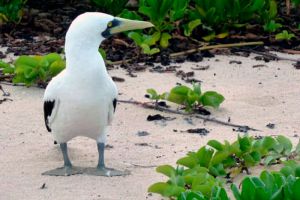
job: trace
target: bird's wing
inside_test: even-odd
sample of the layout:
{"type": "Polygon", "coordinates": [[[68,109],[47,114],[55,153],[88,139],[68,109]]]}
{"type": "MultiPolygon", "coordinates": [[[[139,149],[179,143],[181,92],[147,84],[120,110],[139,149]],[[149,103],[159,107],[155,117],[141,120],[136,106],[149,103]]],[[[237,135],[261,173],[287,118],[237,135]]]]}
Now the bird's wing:
{"type": "Polygon", "coordinates": [[[58,97],[59,96],[58,93],[62,84],[61,82],[63,73],[61,73],[56,77],[51,80],[46,89],[43,100],[44,100],[44,107],[43,105],[44,113],[44,118],[46,127],[49,132],[51,132],[51,125],[53,122],[55,118],[56,114],[58,110],[60,101],[58,97]]]}
{"type": "Polygon", "coordinates": [[[45,101],[44,102],[44,118],[46,127],[49,132],[51,132],[50,123],[49,124],[49,119],[51,116],[56,103],[58,103],[54,100],[47,100],[45,101]]]}
{"type": "Polygon", "coordinates": [[[117,100],[115,97],[111,103],[110,102],[108,117],[108,125],[110,125],[113,119],[114,114],[116,109],[117,101],[117,100]]]}

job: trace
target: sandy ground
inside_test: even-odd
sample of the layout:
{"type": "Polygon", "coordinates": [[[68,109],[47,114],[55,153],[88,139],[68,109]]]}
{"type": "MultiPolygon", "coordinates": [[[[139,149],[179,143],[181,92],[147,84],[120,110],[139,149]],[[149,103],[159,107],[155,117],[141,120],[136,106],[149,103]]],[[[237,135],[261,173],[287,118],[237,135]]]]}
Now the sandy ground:
{"type": "MultiPolygon", "coordinates": [[[[124,177],[97,177],[81,175],[66,177],[59,177],[41,176],[42,172],[58,167],[62,165],[62,156],[57,145],[53,145],[53,138],[46,130],[43,119],[42,104],[43,89],[35,88],[15,87],[3,85],[5,89],[11,93],[12,102],[3,102],[0,106],[0,199],[6,200],[15,199],[29,199],[33,200],[48,199],[76,199],[127,200],[162,199],[157,195],[148,195],[147,188],[152,183],[166,179],[155,171],[155,166],[168,163],[174,165],[177,159],[183,156],[189,151],[197,149],[211,139],[226,140],[234,141],[238,134],[228,127],[192,118],[192,124],[182,116],[164,113],[159,113],[165,116],[176,117],[175,120],[162,123],[149,122],[145,120],[149,114],[156,114],[160,112],[142,108],[134,105],[119,103],[117,109],[114,121],[109,131],[108,144],[113,146],[106,151],[106,162],[108,166],[120,169],[126,169],[131,171],[131,175],[124,177]],[[180,132],[192,128],[207,128],[210,132],[207,136],[201,136],[184,132],[180,132]],[[141,137],[136,134],[140,131],[146,131],[151,134],[141,137]],[[39,189],[44,183],[46,188],[39,189]],[[173,132],[174,128],[179,132],[173,132]]],[[[194,65],[210,65],[210,69],[203,71],[195,71],[197,79],[203,80],[202,90],[215,90],[223,94],[226,99],[219,110],[212,110],[213,116],[226,121],[230,116],[231,122],[251,126],[261,130],[261,132],[250,132],[251,135],[261,135],[284,134],[295,142],[299,139],[293,136],[300,133],[300,70],[296,70],[289,61],[281,61],[266,63],[262,61],[255,61],[252,55],[248,58],[231,56],[218,56],[199,63],[188,63],[180,64],[182,70],[189,71],[194,65]],[[229,60],[240,60],[242,64],[229,64],[229,60]],[[275,129],[270,129],[265,126],[269,123],[275,123],[275,129]],[[257,64],[265,64],[267,67],[252,68],[257,64]]],[[[111,75],[125,78],[125,82],[117,83],[120,94],[119,99],[126,100],[132,98],[141,101],[149,101],[143,97],[147,88],[155,88],[160,92],[167,91],[177,83],[182,81],[172,73],[164,73],[164,74],[145,72],[138,73],[136,78],[128,77],[122,69],[110,70],[111,75]]],[[[74,165],[81,166],[95,166],[97,162],[97,153],[95,141],[87,138],[79,137],[69,142],[70,157],[74,165]]]]}

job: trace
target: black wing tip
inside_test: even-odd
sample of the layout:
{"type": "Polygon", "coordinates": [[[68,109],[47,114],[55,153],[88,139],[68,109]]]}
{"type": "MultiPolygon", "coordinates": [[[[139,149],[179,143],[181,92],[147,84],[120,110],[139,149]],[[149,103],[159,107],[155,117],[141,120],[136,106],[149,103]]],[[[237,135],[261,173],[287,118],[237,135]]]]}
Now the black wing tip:
{"type": "Polygon", "coordinates": [[[44,101],[44,118],[46,127],[49,132],[51,132],[52,131],[50,127],[49,126],[48,121],[48,117],[51,116],[53,108],[54,108],[55,102],[54,100],[48,100],[44,101]]]}

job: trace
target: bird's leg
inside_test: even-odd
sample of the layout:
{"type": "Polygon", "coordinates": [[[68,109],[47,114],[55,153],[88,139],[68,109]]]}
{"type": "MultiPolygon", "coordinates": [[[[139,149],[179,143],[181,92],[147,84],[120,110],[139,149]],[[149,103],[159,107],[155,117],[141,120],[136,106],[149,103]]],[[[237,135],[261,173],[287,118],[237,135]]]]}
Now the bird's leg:
{"type": "Polygon", "coordinates": [[[99,157],[97,168],[105,168],[104,159],[105,144],[103,143],[97,143],[97,145],[99,157]]]}
{"type": "Polygon", "coordinates": [[[124,176],[130,174],[129,171],[121,171],[114,169],[105,167],[104,158],[105,144],[103,143],[97,143],[97,145],[99,156],[98,164],[96,168],[89,168],[86,170],[86,174],[90,175],[99,176],[124,176]]]}
{"type": "Polygon", "coordinates": [[[83,169],[78,167],[75,167],[72,165],[68,155],[67,147],[67,143],[61,143],[60,146],[63,156],[64,161],[64,165],[63,167],[48,171],[45,172],[41,175],[59,176],[68,176],[76,174],[81,174],[83,173],[83,169]]]}

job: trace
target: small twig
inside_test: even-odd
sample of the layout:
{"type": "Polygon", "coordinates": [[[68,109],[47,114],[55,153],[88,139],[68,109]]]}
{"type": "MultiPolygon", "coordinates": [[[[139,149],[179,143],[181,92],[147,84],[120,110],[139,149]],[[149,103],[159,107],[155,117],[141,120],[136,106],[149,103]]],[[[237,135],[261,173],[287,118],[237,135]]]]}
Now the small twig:
{"type": "Polygon", "coordinates": [[[193,53],[200,51],[213,49],[220,48],[238,47],[245,46],[254,46],[261,45],[265,44],[261,41],[257,41],[259,42],[245,42],[239,43],[223,44],[213,45],[205,46],[180,52],[170,54],[170,57],[175,57],[183,55],[185,55],[193,53]]]}
{"type": "Polygon", "coordinates": [[[4,99],[0,99],[0,104],[1,104],[6,101],[14,101],[12,99],[8,98],[2,98],[4,99]]]}
{"type": "Polygon", "coordinates": [[[286,14],[289,15],[290,15],[291,8],[291,4],[290,0],[286,0],[286,14]]]}
{"type": "MultiPolygon", "coordinates": [[[[148,109],[152,109],[157,110],[162,112],[166,112],[176,114],[185,115],[189,115],[191,114],[187,113],[159,106],[160,105],[155,105],[151,103],[135,101],[136,100],[118,100],[118,102],[130,104],[138,105],[148,109]]],[[[229,126],[237,128],[245,129],[255,131],[260,131],[260,130],[243,125],[239,125],[227,122],[214,118],[204,116],[197,114],[193,114],[191,115],[202,120],[207,121],[217,123],[222,125],[229,126]]]]}
{"type": "Polygon", "coordinates": [[[12,78],[16,75],[14,74],[2,74],[4,75],[0,75],[0,80],[8,78],[12,78]]]}
{"type": "Polygon", "coordinates": [[[1,84],[5,85],[16,86],[25,86],[25,84],[23,83],[13,83],[5,81],[1,81],[1,84]]]}
{"type": "MultiPolygon", "coordinates": [[[[254,46],[261,45],[265,44],[261,41],[256,41],[258,42],[244,42],[240,43],[222,44],[205,46],[197,48],[184,51],[170,54],[170,57],[177,57],[179,56],[191,54],[199,51],[206,50],[214,49],[219,48],[228,48],[233,47],[250,46],[254,46]]],[[[135,59],[127,59],[125,60],[115,61],[113,62],[109,60],[106,61],[107,64],[115,65],[119,65],[120,64],[129,62],[135,59]]]]}
{"type": "Polygon", "coordinates": [[[112,65],[119,65],[125,63],[127,63],[133,60],[134,59],[123,59],[125,60],[115,61],[106,60],[106,63],[112,65]]]}
{"type": "Polygon", "coordinates": [[[276,54],[269,53],[256,51],[257,50],[245,49],[241,49],[239,50],[248,52],[253,53],[264,56],[277,59],[278,60],[286,60],[296,62],[300,62],[300,59],[289,58],[276,55],[276,54]]]}

